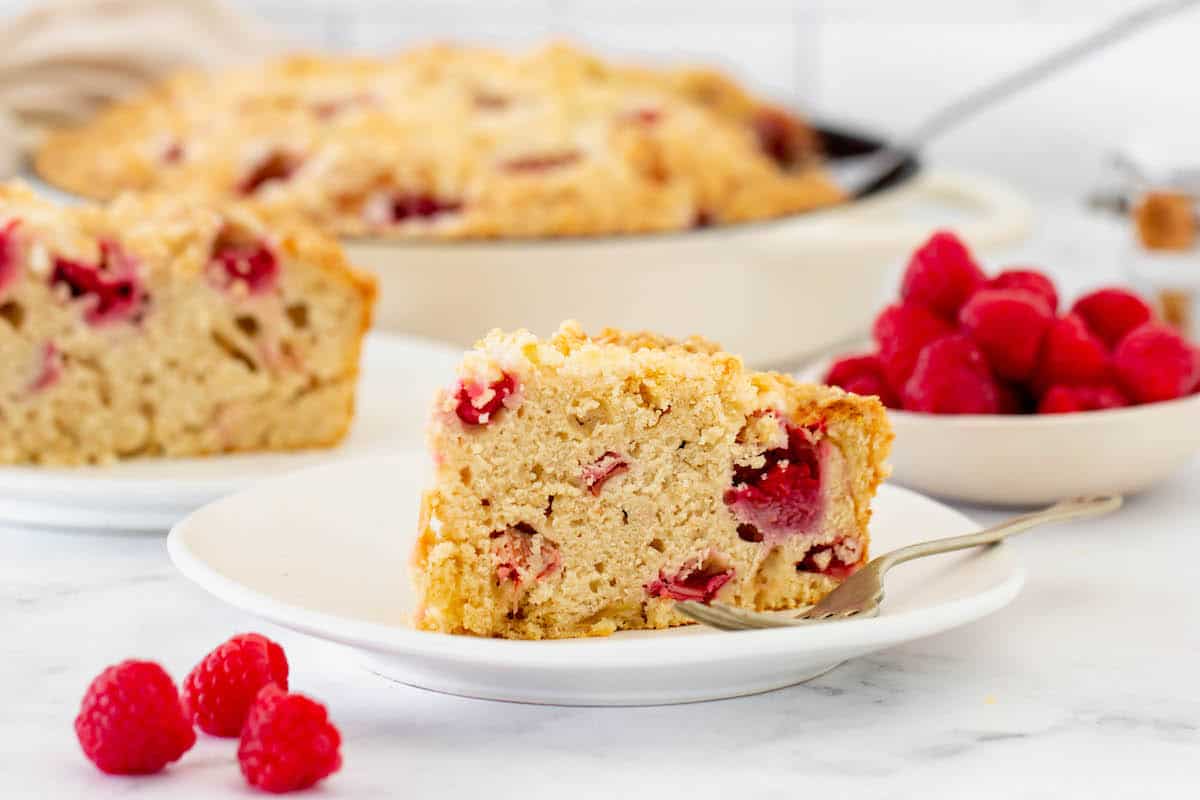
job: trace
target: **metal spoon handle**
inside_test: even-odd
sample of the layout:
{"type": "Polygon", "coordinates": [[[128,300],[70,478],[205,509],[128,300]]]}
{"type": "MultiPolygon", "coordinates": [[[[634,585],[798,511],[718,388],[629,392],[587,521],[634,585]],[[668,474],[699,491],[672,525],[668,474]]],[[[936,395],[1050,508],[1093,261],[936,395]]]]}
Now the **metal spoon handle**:
{"type": "Polygon", "coordinates": [[[879,557],[879,569],[883,571],[895,565],[917,558],[945,553],[994,543],[1042,524],[1101,515],[1115,510],[1122,505],[1122,496],[1107,496],[1076,498],[1062,501],[1045,509],[1019,516],[997,525],[974,533],[920,543],[898,549],[879,557]]]}
{"type": "Polygon", "coordinates": [[[898,141],[866,157],[858,164],[847,164],[840,184],[850,195],[856,197],[889,175],[930,140],[968,119],[980,111],[1001,101],[1155,22],[1196,5],[1200,0],[1158,0],[1110,21],[1097,30],[1013,72],[973,90],[934,112],[898,141]]]}

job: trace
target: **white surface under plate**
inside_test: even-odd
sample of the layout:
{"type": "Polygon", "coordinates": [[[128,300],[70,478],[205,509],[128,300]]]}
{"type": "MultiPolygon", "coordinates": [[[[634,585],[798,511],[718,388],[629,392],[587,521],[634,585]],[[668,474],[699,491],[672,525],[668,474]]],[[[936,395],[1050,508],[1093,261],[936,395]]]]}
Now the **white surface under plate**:
{"type": "Polygon", "coordinates": [[[427,408],[436,389],[452,380],[460,352],[446,345],[392,334],[372,333],[366,338],[355,421],[347,438],[338,448],[287,453],[239,454],[187,459],[136,459],[102,467],[59,468],[41,467],[0,467],[0,521],[28,525],[111,530],[164,531],[192,511],[213,500],[262,480],[296,469],[344,459],[422,447],[427,408]]]}
{"type": "MultiPolygon", "coordinates": [[[[417,453],[336,463],[269,480],[197,511],[173,529],[167,542],[172,560],[185,575],[225,601],[268,620],[353,649],[367,669],[401,682],[442,692],[489,699],[573,705],[629,705],[675,703],[745,695],[791,685],[819,675],[843,661],[973,621],[1011,602],[1023,583],[1023,571],[1013,565],[1004,546],[941,556],[904,564],[888,576],[886,601],[879,617],[796,628],[730,633],[694,626],[663,631],[624,632],[606,638],[529,642],[446,635],[412,630],[407,624],[415,602],[408,578],[408,557],[415,535],[420,491],[428,478],[424,458],[417,453]]],[[[885,485],[877,496],[872,524],[873,552],[878,553],[921,540],[963,533],[977,528],[961,513],[909,491],[885,485]]]]}

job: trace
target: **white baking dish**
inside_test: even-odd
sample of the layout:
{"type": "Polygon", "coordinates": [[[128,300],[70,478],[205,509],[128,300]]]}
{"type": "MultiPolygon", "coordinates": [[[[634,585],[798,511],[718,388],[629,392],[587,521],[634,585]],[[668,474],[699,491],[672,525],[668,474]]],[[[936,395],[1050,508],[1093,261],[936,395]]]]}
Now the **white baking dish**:
{"type": "Polygon", "coordinates": [[[467,346],[492,327],[527,328],[545,335],[566,318],[579,319],[589,331],[605,326],[655,330],[680,337],[699,332],[755,365],[784,365],[866,329],[890,267],[939,224],[951,224],[977,249],[1013,245],[1026,235],[1031,215],[1026,199],[993,180],[936,171],[916,176],[871,197],[846,206],[774,221],[659,235],[577,239],[440,243],[346,241],[351,262],[379,276],[381,292],[376,324],[381,328],[418,334],[467,346]]]}

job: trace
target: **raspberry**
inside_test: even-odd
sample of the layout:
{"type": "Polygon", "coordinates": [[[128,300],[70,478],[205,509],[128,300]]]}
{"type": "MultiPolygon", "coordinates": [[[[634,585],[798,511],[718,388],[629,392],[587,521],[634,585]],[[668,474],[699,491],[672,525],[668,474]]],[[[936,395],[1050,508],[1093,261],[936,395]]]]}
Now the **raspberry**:
{"type": "Polygon", "coordinates": [[[214,249],[213,262],[221,267],[216,282],[225,289],[239,282],[244,283],[251,294],[261,294],[270,290],[275,285],[279,270],[277,259],[272,251],[263,243],[238,245],[226,244],[214,249]]]}
{"type": "Polygon", "coordinates": [[[905,410],[939,414],[994,414],[1000,410],[999,388],[989,370],[984,355],[970,338],[962,334],[951,334],[928,344],[921,352],[911,378],[905,385],[903,395],[905,410]]]}
{"type": "Polygon", "coordinates": [[[829,385],[839,387],[849,392],[866,396],[875,395],[889,408],[899,408],[900,404],[895,392],[887,382],[880,357],[874,353],[870,355],[848,356],[834,362],[824,377],[824,382],[829,385]]]}
{"type": "Polygon", "coordinates": [[[238,751],[239,766],[248,783],[269,792],[280,793],[305,789],[338,770],[341,765],[339,730],[328,720],[326,707],[302,695],[289,693],[270,683],[259,692],[251,708],[241,735],[238,751]]]}
{"type": "Polygon", "coordinates": [[[903,277],[900,297],[904,302],[924,306],[947,320],[954,320],[963,304],[986,279],[984,274],[960,239],[952,233],[940,230],[912,254],[903,277]]]}
{"type": "Polygon", "coordinates": [[[599,496],[606,481],[610,478],[628,470],[629,464],[621,455],[613,451],[607,451],[593,463],[583,467],[581,474],[581,479],[584,486],[593,496],[599,496]]]}
{"type": "Polygon", "coordinates": [[[572,149],[562,151],[528,155],[512,158],[502,163],[502,169],[509,172],[520,173],[538,173],[562,168],[574,164],[582,159],[583,155],[581,151],[572,149]]]}
{"type": "Polygon", "coordinates": [[[163,668],[152,662],[128,660],[105,669],[88,687],[74,724],[77,737],[86,756],[103,772],[111,774],[149,774],[157,772],[169,763],[177,760],[195,744],[196,734],[184,714],[175,685],[163,668]]]}
{"type": "Polygon", "coordinates": [[[460,383],[456,396],[457,403],[455,411],[460,420],[467,425],[486,425],[504,404],[505,400],[516,391],[516,381],[511,375],[504,373],[500,379],[489,384],[486,389],[474,383],[460,383]]]}
{"type": "Polygon", "coordinates": [[[1120,288],[1103,288],[1080,297],[1072,307],[1072,312],[1078,315],[1092,332],[1111,349],[1115,348],[1126,333],[1150,319],[1153,315],[1149,306],[1136,294],[1120,288]]]}
{"type": "Polygon", "coordinates": [[[805,429],[787,426],[788,445],[764,452],[764,464],[760,467],[734,466],[732,487],[725,491],[723,500],[738,521],[754,529],[754,535],[748,529],[743,537],[758,535],[777,542],[808,529],[821,509],[820,489],[821,485],[820,460],[810,432],[805,429]]]}
{"type": "Polygon", "coordinates": [[[393,223],[398,223],[413,218],[421,218],[426,219],[449,213],[459,212],[462,208],[462,203],[454,200],[443,200],[428,194],[399,194],[390,198],[388,211],[389,221],[393,223]]]}
{"type": "Polygon", "coordinates": [[[1076,385],[1108,382],[1110,370],[1110,358],[1103,342],[1090,332],[1081,318],[1075,314],[1069,314],[1054,322],[1046,332],[1033,380],[1034,389],[1040,394],[1054,384],[1076,385]]]}
{"type": "Polygon", "coordinates": [[[1067,413],[1125,407],[1129,402],[1118,388],[1111,384],[1077,386],[1055,385],[1046,391],[1037,408],[1037,413],[1042,414],[1067,413]]]}
{"type": "Polygon", "coordinates": [[[1127,333],[1118,346],[1113,356],[1115,371],[1122,387],[1136,402],[1147,403],[1174,399],[1190,393],[1200,381],[1200,352],[1177,332],[1165,324],[1154,322],[1147,322],[1127,333]]]}
{"type": "Polygon", "coordinates": [[[84,319],[93,325],[136,317],[147,299],[136,277],[134,261],[113,241],[100,241],[100,261],[93,265],[58,257],[55,258],[50,280],[51,286],[65,286],[71,298],[87,298],[88,304],[84,319]]]}
{"type": "Polygon", "coordinates": [[[936,339],[954,332],[950,324],[921,306],[904,304],[890,306],[884,309],[876,319],[873,330],[874,339],[878,344],[882,368],[890,386],[899,388],[903,386],[911,375],[919,354],[924,346],[936,339]]]}
{"type": "Polygon", "coordinates": [[[1036,366],[1043,337],[1054,319],[1042,297],[1023,290],[985,289],[975,293],[962,308],[959,315],[960,324],[981,349],[996,375],[1007,380],[1020,381],[1028,379],[1036,366]]]}
{"type": "Polygon", "coordinates": [[[19,263],[16,237],[14,231],[21,222],[17,219],[12,219],[0,227],[0,294],[2,294],[7,284],[14,280],[17,274],[19,263]]]}
{"type": "Polygon", "coordinates": [[[182,693],[185,712],[202,731],[215,736],[234,737],[239,735],[250,708],[259,690],[269,683],[275,683],[287,690],[288,663],[283,650],[278,644],[256,633],[236,635],[209,653],[185,678],[182,693]]]}
{"type": "Polygon", "coordinates": [[[985,282],[983,289],[1018,289],[1030,292],[1045,299],[1052,313],[1056,312],[1058,305],[1059,298],[1054,284],[1050,278],[1040,271],[1029,269],[1013,269],[1003,270],[985,282]]]}
{"type": "Polygon", "coordinates": [[[801,163],[812,148],[812,135],[807,127],[786,111],[773,107],[762,107],[754,116],[751,122],[751,126],[763,153],[782,169],[789,169],[801,163]]]}
{"type": "Polygon", "coordinates": [[[709,604],[723,586],[734,577],[735,571],[731,568],[726,568],[716,563],[700,563],[695,559],[690,559],[674,575],[668,576],[661,570],[658,577],[643,586],[646,592],[650,597],[668,598],[679,601],[690,600],[709,604]]]}

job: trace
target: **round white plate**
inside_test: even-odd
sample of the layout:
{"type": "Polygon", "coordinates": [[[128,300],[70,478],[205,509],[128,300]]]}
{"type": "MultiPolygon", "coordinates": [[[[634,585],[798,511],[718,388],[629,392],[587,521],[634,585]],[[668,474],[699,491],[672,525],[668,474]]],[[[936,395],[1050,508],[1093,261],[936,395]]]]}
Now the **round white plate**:
{"type": "Polygon", "coordinates": [[[203,504],[267,478],[300,468],[358,456],[374,455],[423,446],[423,428],[428,406],[436,389],[452,380],[461,352],[450,346],[392,334],[372,333],[366,337],[355,424],[344,442],[338,448],[288,453],[241,454],[188,459],[136,459],[102,467],[57,468],[41,467],[0,467],[0,521],[29,525],[112,530],[163,531],[203,504]]]}
{"type": "MultiPolygon", "coordinates": [[[[407,684],[459,695],[502,700],[573,705],[644,705],[715,699],[765,691],[810,679],[847,659],[961,625],[999,609],[1013,599],[1023,583],[1023,571],[1014,567],[1004,546],[918,560],[897,568],[888,578],[886,600],[879,617],[796,628],[727,633],[696,626],[660,631],[623,632],[607,638],[530,642],[446,635],[413,630],[407,624],[415,602],[408,577],[408,556],[415,536],[420,491],[427,479],[426,459],[416,452],[388,457],[348,461],[290,474],[220,500],[192,514],[172,530],[167,543],[173,561],[184,574],[226,602],[278,624],[352,648],[371,671],[407,684]]],[[[876,499],[872,528],[872,551],[879,553],[923,539],[960,534],[977,528],[968,517],[908,490],[884,486],[876,499]]]]}

